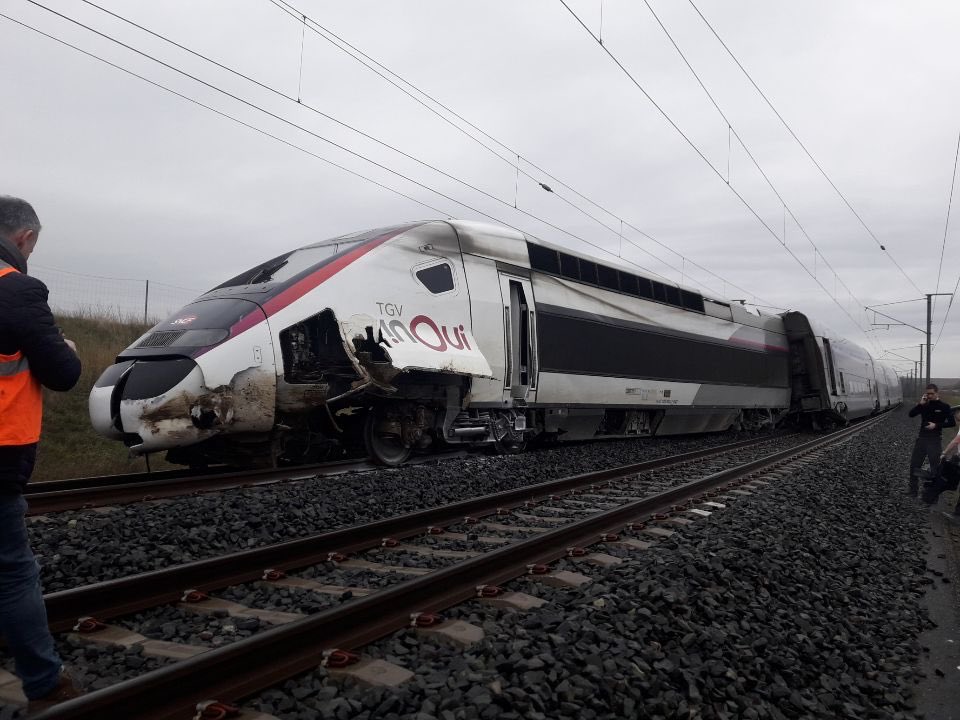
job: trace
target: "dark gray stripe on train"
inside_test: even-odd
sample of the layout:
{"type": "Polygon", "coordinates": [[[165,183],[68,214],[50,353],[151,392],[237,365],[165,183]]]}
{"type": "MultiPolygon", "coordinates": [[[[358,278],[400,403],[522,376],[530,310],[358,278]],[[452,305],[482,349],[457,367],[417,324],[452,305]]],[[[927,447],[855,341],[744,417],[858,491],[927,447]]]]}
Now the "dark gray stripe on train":
{"type": "MultiPolygon", "coordinates": [[[[699,342],[739,348],[761,353],[787,354],[787,340],[784,335],[749,326],[741,326],[731,337],[750,345],[745,346],[724,338],[712,338],[702,335],[666,327],[606,316],[581,310],[537,302],[536,307],[538,313],[546,313],[563,317],[586,320],[623,328],[699,342]],[[783,349],[764,349],[754,344],[761,343],[769,345],[780,343],[783,349]],[[749,337],[753,333],[757,334],[755,338],[749,337]]],[[[684,321],[691,316],[685,314],[684,321]]],[[[696,317],[705,317],[699,313],[696,317]]]]}
{"type": "Polygon", "coordinates": [[[539,355],[539,367],[542,372],[550,372],[652,379],[679,382],[695,382],[767,387],[789,387],[788,354],[765,352],[661,332],[652,332],[643,326],[623,327],[623,322],[612,319],[595,320],[569,316],[573,312],[563,309],[564,315],[546,311],[546,306],[539,305],[537,315],[539,355]]]}

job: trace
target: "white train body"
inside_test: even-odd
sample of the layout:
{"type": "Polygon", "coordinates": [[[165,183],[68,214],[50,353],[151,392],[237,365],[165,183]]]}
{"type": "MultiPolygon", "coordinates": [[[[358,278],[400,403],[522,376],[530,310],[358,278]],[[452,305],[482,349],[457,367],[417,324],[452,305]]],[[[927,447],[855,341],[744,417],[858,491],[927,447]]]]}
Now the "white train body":
{"type": "Polygon", "coordinates": [[[136,452],[169,451],[172,460],[193,463],[249,457],[310,460],[332,442],[364,441],[373,456],[389,465],[404,461],[413,449],[444,443],[492,443],[515,450],[531,439],[693,433],[773,423],[792,411],[849,419],[900,401],[897,377],[858,347],[810,325],[802,314],[760,315],[614,264],[569,252],[511,230],[479,223],[435,221],[373,231],[323,242],[277,257],[211,290],[133,343],[100,378],[90,397],[91,420],[99,433],[125,441],[136,452]]]}

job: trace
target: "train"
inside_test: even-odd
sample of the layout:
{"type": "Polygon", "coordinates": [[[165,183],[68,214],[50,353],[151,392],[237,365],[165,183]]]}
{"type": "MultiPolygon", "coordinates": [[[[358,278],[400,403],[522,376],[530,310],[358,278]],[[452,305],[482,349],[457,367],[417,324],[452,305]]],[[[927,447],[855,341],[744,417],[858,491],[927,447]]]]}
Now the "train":
{"type": "Polygon", "coordinates": [[[769,314],[695,291],[621,262],[579,253],[506,227],[470,221],[432,220],[365,231],[322,241],[282,254],[221,283],[155,326],[122,352],[98,379],[88,398],[91,422],[98,433],[125,443],[133,455],[165,451],[170,462],[198,467],[221,462],[250,465],[312,462],[353,447],[383,465],[398,466],[416,454],[442,448],[487,445],[501,452],[519,452],[531,443],[618,437],[663,436],[773,427],[788,421],[825,428],[900,404],[900,383],[892,368],[798,311],[769,314]]]}

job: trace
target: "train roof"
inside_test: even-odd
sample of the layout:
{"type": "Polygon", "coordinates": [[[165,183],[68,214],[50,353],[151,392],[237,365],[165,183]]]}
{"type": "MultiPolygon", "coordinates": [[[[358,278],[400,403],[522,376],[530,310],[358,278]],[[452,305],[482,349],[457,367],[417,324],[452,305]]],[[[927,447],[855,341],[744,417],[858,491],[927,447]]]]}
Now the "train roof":
{"type": "Polygon", "coordinates": [[[677,288],[685,299],[697,298],[691,303],[683,302],[682,306],[692,309],[695,304],[697,309],[721,317],[725,316],[740,323],[765,328],[771,323],[779,322],[779,316],[761,311],[751,312],[741,305],[728,300],[702,295],[698,290],[682,285],[623,260],[612,253],[602,257],[577,251],[541,239],[532,235],[494,224],[474,221],[446,220],[448,224],[454,228],[459,236],[461,251],[507,264],[529,269],[540,270],[544,268],[531,267],[531,258],[527,243],[593,263],[648,280],[653,283],[677,288]],[[712,305],[716,311],[709,310],[712,305]]]}
{"type": "Polygon", "coordinates": [[[449,220],[447,222],[457,231],[463,252],[526,268],[530,267],[529,257],[526,242],[630,273],[692,292],[696,291],[630,263],[611,253],[603,255],[579,252],[568,247],[545,241],[535,236],[502,226],[490,223],[471,221],[449,220]]]}

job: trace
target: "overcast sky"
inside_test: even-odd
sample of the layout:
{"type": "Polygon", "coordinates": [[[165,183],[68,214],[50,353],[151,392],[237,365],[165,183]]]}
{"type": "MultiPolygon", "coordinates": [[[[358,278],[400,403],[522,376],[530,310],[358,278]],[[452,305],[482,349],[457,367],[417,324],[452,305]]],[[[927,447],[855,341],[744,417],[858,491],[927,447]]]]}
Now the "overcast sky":
{"type": "MultiPolygon", "coordinates": [[[[654,272],[717,296],[806,311],[875,353],[889,351],[916,359],[922,334],[906,327],[876,328],[862,306],[915,300],[925,293],[954,291],[960,272],[960,216],[952,219],[937,283],[960,125],[956,39],[960,30],[960,3],[950,2],[692,0],[568,0],[569,7],[603,43],[602,48],[559,0],[293,2],[292,6],[484,131],[481,144],[404,93],[270,0],[199,0],[153,3],[95,0],[102,7],[263,84],[256,85],[79,0],[39,0],[45,6],[132,47],[127,49],[25,0],[3,0],[1,12],[254,127],[250,128],[0,17],[0,60],[4,81],[0,191],[33,201],[46,229],[31,262],[66,296],[71,286],[55,269],[90,275],[133,278],[199,291],[282,251],[343,233],[417,218],[495,219],[551,241],[610,258],[578,237],[654,272]],[[873,238],[788,132],[698,14],[697,7],[873,233],[873,238]],[[722,111],[716,109],[663,30],[667,29],[722,111]],[[141,51],[201,80],[191,79],[136,52],[141,51]]],[[[934,376],[960,376],[959,306],[951,311],[934,354],[934,376]]],[[[925,326],[925,302],[910,302],[879,309],[912,326],[925,326]]],[[[934,315],[934,340],[940,332],[949,302],[941,297],[934,315]]]]}

